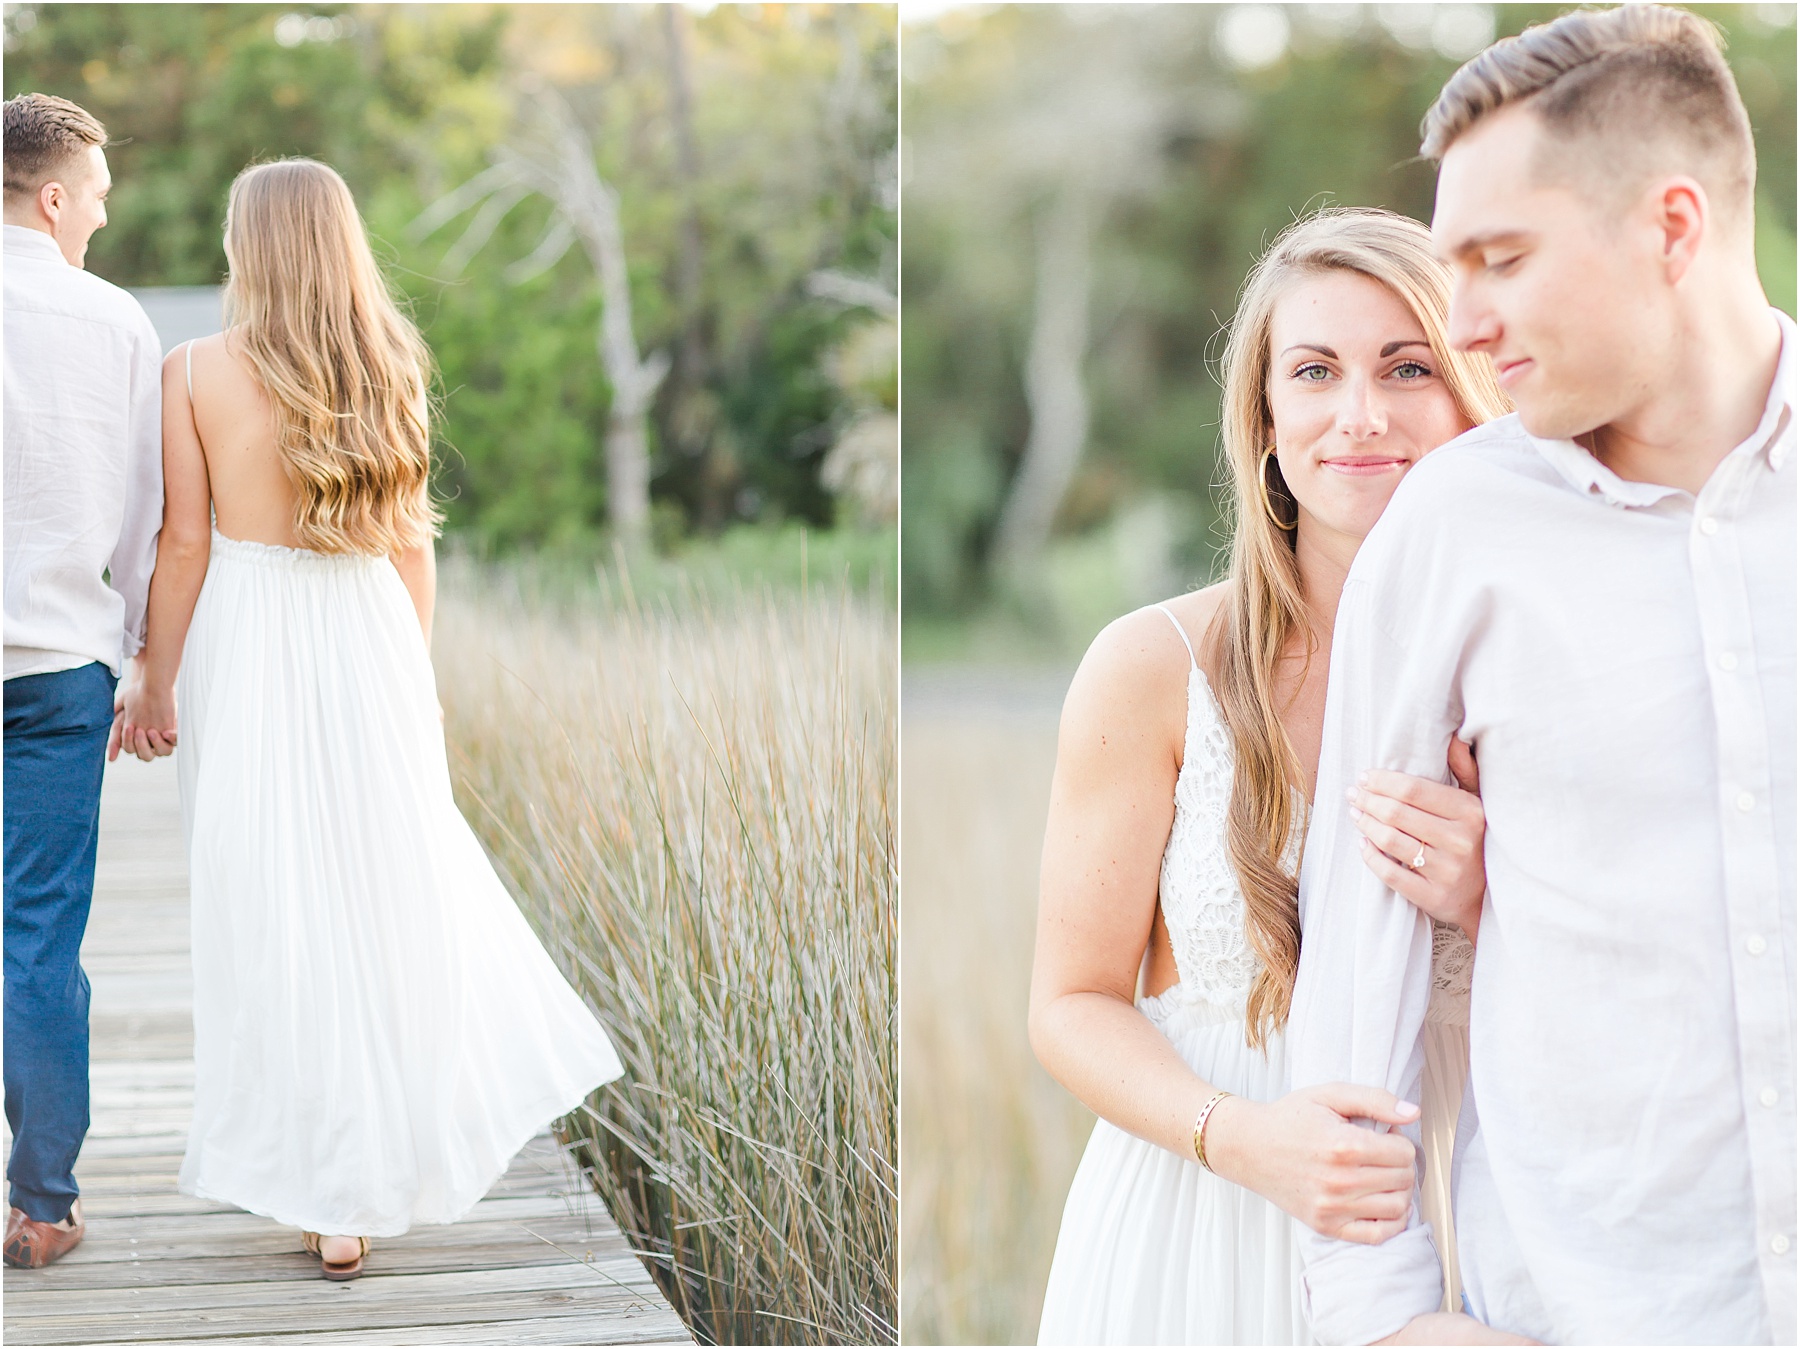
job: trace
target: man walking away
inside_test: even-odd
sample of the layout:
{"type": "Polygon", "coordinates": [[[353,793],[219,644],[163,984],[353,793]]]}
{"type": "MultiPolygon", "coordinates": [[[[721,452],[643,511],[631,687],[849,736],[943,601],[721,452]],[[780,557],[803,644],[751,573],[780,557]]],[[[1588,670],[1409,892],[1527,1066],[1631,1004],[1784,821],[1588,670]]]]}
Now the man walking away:
{"type": "Polygon", "coordinates": [[[103,763],[123,661],[140,650],[162,504],[160,347],[144,310],[126,292],[82,270],[88,241],[106,222],[106,132],[89,113],[67,100],[28,92],[4,103],[4,1006],[4,1110],[13,1135],[5,1263],[40,1268],[79,1243],[83,1232],[73,1168],[89,1123],[88,1042],[89,983],[77,962],[92,896],[103,763]]]}

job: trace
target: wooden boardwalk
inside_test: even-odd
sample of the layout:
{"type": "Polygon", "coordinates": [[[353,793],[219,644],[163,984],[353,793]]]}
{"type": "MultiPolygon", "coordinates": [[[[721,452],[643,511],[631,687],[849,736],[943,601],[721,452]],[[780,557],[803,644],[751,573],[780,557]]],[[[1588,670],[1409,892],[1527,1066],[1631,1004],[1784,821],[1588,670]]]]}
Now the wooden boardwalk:
{"type": "Polygon", "coordinates": [[[294,1228],[177,1192],[176,1179],[192,1108],[193,1076],[186,878],[173,758],[148,765],[123,757],[106,771],[96,895],[82,958],[92,983],[92,1126],[77,1168],[88,1232],[82,1246],[43,1271],[4,1271],[4,1338],[11,1345],[225,1341],[250,1343],[412,1345],[451,1343],[577,1345],[693,1341],[629,1246],[597,1196],[548,1134],[535,1140],[467,1219],[375,1242],[361,1279],[341,1284],[323,1281],[294,1228]]]}

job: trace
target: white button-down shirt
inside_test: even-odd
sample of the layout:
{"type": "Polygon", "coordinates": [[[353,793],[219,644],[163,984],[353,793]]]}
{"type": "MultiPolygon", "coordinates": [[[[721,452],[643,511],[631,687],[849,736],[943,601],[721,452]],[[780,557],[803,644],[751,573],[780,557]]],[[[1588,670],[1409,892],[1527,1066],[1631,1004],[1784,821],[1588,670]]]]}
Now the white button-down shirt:
{"type": "MultiPolygon", "coordinates": [[[[1512,416],[1472,431],[1414,467],[1354,562],[1336,621],[1318,796],[1301,873],[1302,952],[1288,1039],[1294,1085],[1343,1080],[1380,1085],[1417,1102],[1432,942],[1428,921],[1368,872],[1343,798],[1360,770],[1380,766],[1443,779],[1450,734],[1475,742],[1487,819],[1487,897],[1473,974],[1470,1084],[1459,1132],[1455,1188],[1459,1254],[1470,1312],[1492,1325],[1552,1343],[1794,1343],[1795,1332],[1795,884],[1796,608],[1795,327],[1783,315],[1780,367],[1759,426],[1720,463],[1699,494],[1621,479],[1572,442],[1533,439],[1512,416]]],[[[1304,1292],[1316,1336],[1328,1343],[1369,1343],[1440,1303],[1439,1265],[1417,1211],[1408,1230],[1377,1248],[1303,1234],[1304,1292]]]]}
{"type": "Polygon", "coordinates": [[[161,349],[155,330],[139,303],[125,291],[67,262],[48,233],[9,224],[4,227],[4,678],[69,669],[98,660],[119,674],[124,660],[142,647],[148,590],[162,514],[161,349]]]}

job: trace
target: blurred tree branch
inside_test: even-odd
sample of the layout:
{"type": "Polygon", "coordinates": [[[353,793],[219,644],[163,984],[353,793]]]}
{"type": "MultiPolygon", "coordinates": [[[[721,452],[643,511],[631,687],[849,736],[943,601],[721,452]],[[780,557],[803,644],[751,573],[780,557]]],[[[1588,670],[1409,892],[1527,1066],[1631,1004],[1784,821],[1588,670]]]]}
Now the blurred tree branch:
{"type": "Polygon", "coordinates": [[[555,210],[545,236],[524,263],[508,270],[517,279],[553,266],[573,243],[580,242],[599,280],[603,299],[597,349],[613,393],[604,446],[609,524],[628,553],[642,550],[649,543],[649,450],[646,423],[650,404],[671,363],[663,350],[641,357],[633,329],[628,265],[620,223],[618,194],[598,173],[592,139],[560,92],[541,76],[529,71],[519,77],[522,118],[513,138],[494,152],[494,164],[426,208],[409,226],[409,234],[422,240],[480,202],[474,218],[445,255],[445,265],[455,276],[490,238],[503,217],[533,192],[549,200],[555,210]]]}

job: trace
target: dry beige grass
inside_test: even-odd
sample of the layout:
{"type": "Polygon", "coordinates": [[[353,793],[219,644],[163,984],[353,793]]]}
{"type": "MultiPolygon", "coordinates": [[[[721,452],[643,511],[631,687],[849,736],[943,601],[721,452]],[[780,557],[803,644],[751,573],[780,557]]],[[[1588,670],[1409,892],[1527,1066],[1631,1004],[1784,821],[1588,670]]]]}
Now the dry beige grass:
{"type": "Polygon", "coordinates": [[[624,1081],[599,1091],[564,1129],[584,1139],[595,1182],[700,1338],[723,1343],[869,1343],[894,1339],[897,1308],[897,1136],[894,609],[884,600],[814,586],[807,594],[744,591],[716,602],[674,589],[647,605],[592,584],[533,585],[531,577],[445,566],[436,635],[438,675],[459,798],[551,952],[608,1025],[627,1067],[624,1081]]]}
{"type": "Polygon", "coordinates": [[[1067,1189],[1094,1118],[1036,1065],[1025,1027],[1040,851],[1055,751],[1056,694],[1039,679],[960,693],[934,676],[929,697],[915,697],[910,677],[903,721],[903,1140],[902,1329],[907,1344],[1035,1343],[1042,1294],[1067,1189]]]}

